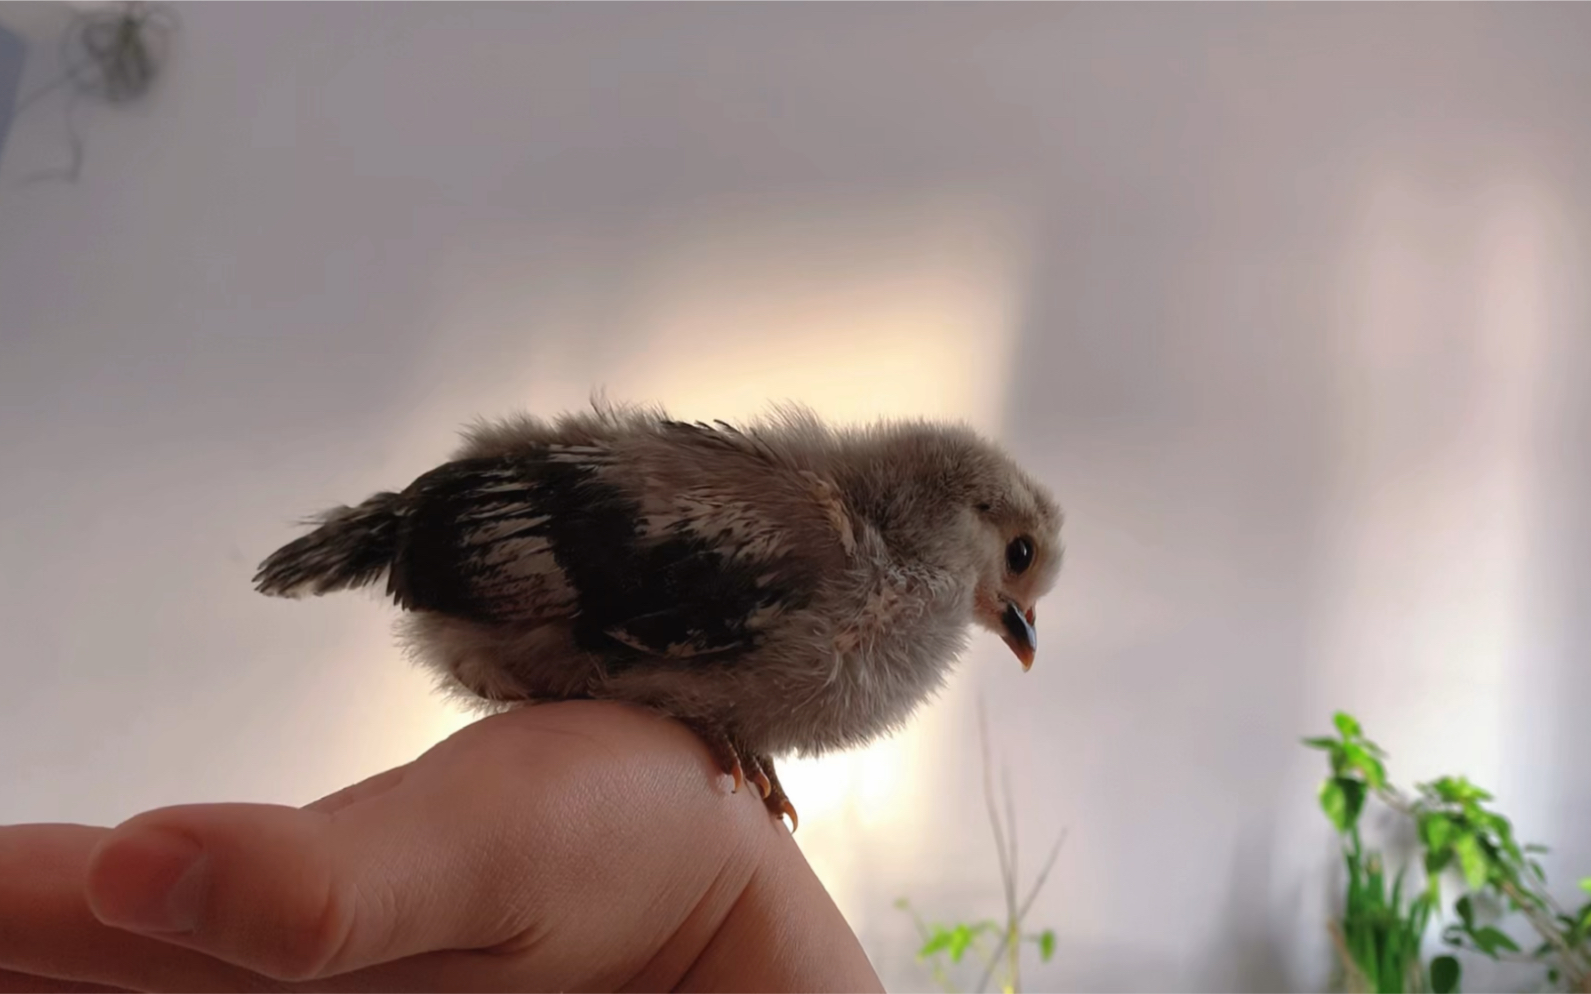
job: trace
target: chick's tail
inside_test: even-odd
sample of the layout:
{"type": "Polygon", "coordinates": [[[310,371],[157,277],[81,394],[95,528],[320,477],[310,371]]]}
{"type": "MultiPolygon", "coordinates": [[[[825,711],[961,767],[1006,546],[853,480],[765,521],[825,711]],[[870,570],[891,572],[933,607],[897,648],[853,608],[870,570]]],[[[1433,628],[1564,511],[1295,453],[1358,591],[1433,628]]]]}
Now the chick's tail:
{"type": "Polygon", "coordinates": [[[316,595],[368,585],[383,576],[390,568],[398,550],[401,525],[405,516],[405,504],[401,494],[379,493],[355,507],[339,507],[318,517],[318,528],[280,548],[264,560],[253,580],[256,590],[267,595],[289,597],[316,595]]]}

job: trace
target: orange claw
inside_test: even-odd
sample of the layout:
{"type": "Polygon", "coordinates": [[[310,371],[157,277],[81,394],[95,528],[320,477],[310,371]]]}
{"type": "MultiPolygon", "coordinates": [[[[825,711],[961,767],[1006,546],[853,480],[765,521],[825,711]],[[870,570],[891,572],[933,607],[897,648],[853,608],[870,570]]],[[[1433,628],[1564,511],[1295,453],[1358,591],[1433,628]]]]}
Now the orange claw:
{"type": "Polygon", "coordinates": [[[734,760],[730,769],[726,771],[732,778],[733,782],[732,793],[738,793],[744,784],[745,776],[742,764],[737,756],[734,760]]]}
{"type": "Polygon", "coordinates": [[[759,767],[755,767],[749,779],[759,788],[764,799],[769,798],[772,792],[772,785],[766,773],[759,767]]]}
{"type": "Polygon", "coordinates": [[[791,823],[791,830],[792,834],[798,829],[799,823],[799,819],[795,808],[791,802],[786,798],[779,803],[780,812],[789,818],[791,823]]]}

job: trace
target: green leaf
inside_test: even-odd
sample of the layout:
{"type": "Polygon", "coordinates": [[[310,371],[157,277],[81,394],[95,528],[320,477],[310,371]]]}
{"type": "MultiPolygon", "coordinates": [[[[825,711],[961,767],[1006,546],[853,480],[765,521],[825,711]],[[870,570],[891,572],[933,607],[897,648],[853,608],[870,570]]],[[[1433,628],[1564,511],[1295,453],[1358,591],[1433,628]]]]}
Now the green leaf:
{"type": "Polygon", "coordinates": [[[1329,737],[1314,737],[1301,740],[1304,745],[1312,749],[1329,750],[1335,749],[1339,744],[1339,740],[1329,737]]]}
{"type": "Polygon", "coordinates": [[[1472,930],[1474,926],[1474,916],[1472,898],[1467,894],[1455,903],[1454,909],[1463,923],[1466,930],[1472,930]]]}
{"type": "Polygon", "coordinates": [[[1470,933],[1477,946],[1486,954],[1495,957],[1499,949],[1514,952],[1520,951],[1516,942],[1508,935],[1495,927],[1487,926],[1470,933]]]}
{"type": "Polygon", "coordinates": [[[1466,833],[1458,836],[1453,845],[1453,849],[1457,856],[1466,882],[1472,889],[1480,889],[1486,884],[1488,869],[1487,859],[1477,840],[1473,835],[1466,833]]]}
{"type": "Polygon", "coordinates": [[[1323,811],[1338,831],[1346,833],[1354,827],[1363,807],[1365,796],[1365,787],[1362,782],[1349,778],[1337,777],[1324,782],[1320,791],[1319,799],[1323,811]]]}
{"type": "Polygon", "coordinates": [[[1471,806],[1478,801],[1485,801],[1493,799],[1491,794],[1469,782],[1465,777],[1443,777],[1429,785],[1430,791],[1443,801],[1471,806]]]}
{"type": "Polygon", "coordinates": [[[1586,938],[1591,932],[1591,904],[1587,904],[1580,912],[1577,919],[1570,929],[1569,940],[1570,945],[1577,946],[1584,942],[1586,938]]]}
{"type": "Polygon", "coordinates": [[[1450,847],[1441,851],[1433,850],[1427,852],[1425,858],[1425,866],[1428,876],[1433,880],[1446,869],[1453,859],[1453,851],[1450,847]]]}
{"type": "Polygon", "coordinates": [[[1351,743],[1344,747],[1344,755],[1349,766],[1361,772],[1371,787],[1378,789],[1385,785],[1385,770],[1383,764],[1361,745],[1351,743]]]}
{"type": "Polygon", "coordinates": [[[1432,960],[1430,967],[1430,985],[1434,994],[1454,994],[1458,991],[1461,977],[1461,966],[1458,960],[1450,955],[1443,955],[1432,960]]]}
{"type": "Polygon", "coordinates": [[[952,962],[959,963],[970,945],[974,937],[973,931],[967,925],[957,925],[955,929],[951,932],[949,944],[949,951],[952,962]]]}
{"type": "Polygon", "coordinates": [[[1348,827],[1347,810],[1348,804],[1346,795],[1339,779],[1333,778],[1323,782],[1319,792],[1319,803],[1328,819],[1339,832],[1345,832],[1348,827]]]}
{"type": "Polygon", "coordinates": [[[1353,717],[1345,712],[1338,711],[1334,716],[1333,720],[1335,726],[1344,739],[1351,739],[1361,737],[1362,731],[1359,722],[1353,717]]]}
{"type": "Polygon", "coordinates": [[[1420,940],[1426,931],[1434,905],[1432,900],[1427,894],[1422,894],[1411,902],[1408,917],[1408,926],[1416,947],[1420,944],[1420,940]]]}
{"type": "Polygon", "coordinates": [[[1056,938],[1053,930],[1047,929],[1038,936],[1038,944],[1042,962],[1048,963],[1055,952],[1056,938]]]}
{"type": "Polygon", "coordinates": [[[952,934],[942,927],[936,926],[928,939],[921,948],[917,954],[919,958],[926,958],[948,948],[952,940],[952,934]]]}
{"type": "Polygon", "coordinates": [[[1517,864],[1524,861],[1524,854],[1515,840],[1512,825],[1509,819],[1498,813],[1481,809],[1478,805],[1472,808],[1466,804],[1466,813],[1478,828],[1490,832],[1493,839],[1482,839],[1489,849],[1499,850],[1508,857],[1511,864],[1517,864]]]}
{"type": "Polygon", "coordinates": [[[1420,817],[1419,825],[1420,836],[1427,849],[1439,852],[1445,850],[1451,841],[1455,828],[1454,824],[1443,814],[1427,814],[1420,817]]]}
{"type": "Polygon", "coordinates": [[[1579,888],[1589,894],[1591,894],[1591,877],[1586,877],[1588,878],[1581,879],[1578,883],[1579,888]]]}
{"type": "Polygon", "coordinates": [[[1463,777],[1458,777],[1457,781],[1464,793],[1464,799],[1472,802],[1493,800],[1494,796],[1484,789],[1477,786],[1463,777]]]}

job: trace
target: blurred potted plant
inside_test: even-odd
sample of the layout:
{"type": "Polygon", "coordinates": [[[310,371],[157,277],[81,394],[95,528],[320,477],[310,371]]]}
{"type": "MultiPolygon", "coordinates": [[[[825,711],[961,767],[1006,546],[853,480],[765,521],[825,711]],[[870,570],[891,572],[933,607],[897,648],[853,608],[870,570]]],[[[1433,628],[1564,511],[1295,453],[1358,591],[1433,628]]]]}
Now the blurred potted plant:
{"type": "Polygon", "coordinates": [[[1365,737],[1357,719],[1341,711],[1333,718],[1337,735],[1305,739],[1304,745],[1327,752],[1331,772],[1318,794],[1323,811],[1346,840],[1343,854],[1350,876],[1343,917],[1333,925],[1333,937],[1350,991],[1432,991],[1442,994],[1459,990],[1461,963],[1450,954],[1434,959],[1428,971],[1420,964],[1419,947],[1432,913],[1441,906],[1441,877],[1450,871],[1461,877],[1465,889],[1453,904],[1453,920],[1441,933],[1447,944],[1501,961],[1541,963],[1551,988],[1591,994],[1591,877],[1579,882],[1588,899],[1574,911],[1562,907],[1548,890],[1545,872],[1534,856],[1547,850],[1515,841],[1511,821],[1486,805],[1493,796],[1461,777],[1444,777],[1417,786],[1412,796],[1397,789],[1386,778],[1384,750],[1365,737]],[[1388,895],[1379,854],[1364,852],[1358,830],[1359,817],[1371,795],[1415,823],[1427,882],[1423,892],[1402,907],[1403,870],[1398,874],[1388,895]],[[1518,914],[1536,931],[1540,943],[1528,954],[1499,923],[1508,914],[1518,914]]]}

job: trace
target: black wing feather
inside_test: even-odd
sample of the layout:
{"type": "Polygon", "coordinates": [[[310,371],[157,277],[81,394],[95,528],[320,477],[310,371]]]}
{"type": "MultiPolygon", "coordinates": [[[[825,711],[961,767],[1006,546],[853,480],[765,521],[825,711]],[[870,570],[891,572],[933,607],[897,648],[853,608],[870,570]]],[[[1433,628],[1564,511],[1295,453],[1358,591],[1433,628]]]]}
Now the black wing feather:
{"type": "Polygon", "coordinates": [[[485,622],[569,622],[580,647],[603,654],[612,670],[644,659],[731,660],[757,646],[761,633],[756,621],[774,609],[792,610],[809,604],[817,579],[793,556],[775,562],[748,561],[679,523],[662,536],[644,536],[641,503],[603,475],[607,457],[600,449],[552,449],[506,458],[459,460],[424,475],[409,488],[410,507],[389,581],[390,594],[405,608],[438,612],[485,622]]]}

